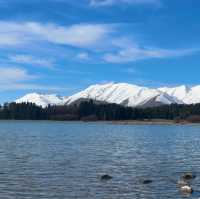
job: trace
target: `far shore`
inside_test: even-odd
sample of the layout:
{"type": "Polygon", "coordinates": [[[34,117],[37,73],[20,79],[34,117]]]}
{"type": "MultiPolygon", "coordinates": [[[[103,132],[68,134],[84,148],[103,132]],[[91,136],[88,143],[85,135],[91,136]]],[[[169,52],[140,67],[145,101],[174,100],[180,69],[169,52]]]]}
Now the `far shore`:
{"type": "Polygon", "coordinates": [[[30,121],[37,122],[41,121],[46,122],[75,122],[92,123],[104,123],[118,125],[192,125],[200,125],[200,121],[196,121],[194,122],[186,120],[178,120],[180,121],[174,120],[158,119],[154,119],[136,120],[24,120],[8,119],[6,120],[0,119],[0,121],[19,121],[23,122],[30,121]]]}
{"type": "Polygon", "coordinates": [[[149,120],[124,120],[112,121],[108,123],[123,125],[179,125],[196,124],[200,124],[200,122],[195,122],[195,123],[188,121],[184,120],[178,121],[173,120],[157,119],[153,119],[149,120]]]}

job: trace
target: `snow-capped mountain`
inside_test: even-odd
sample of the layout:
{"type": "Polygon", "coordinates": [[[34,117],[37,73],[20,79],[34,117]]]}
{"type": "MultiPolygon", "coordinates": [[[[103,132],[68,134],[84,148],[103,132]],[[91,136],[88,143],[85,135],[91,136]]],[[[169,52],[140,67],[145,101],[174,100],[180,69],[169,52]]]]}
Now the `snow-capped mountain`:
{"type": "Polygon", "coordinates": [[[93,85],[82,91],[76,94],[71,96],[66,99],[66,104],[70,104],[75,101],[81,98],[83,99],[85,98],[94,99],[94,100],[106,102],[111,103],[122,104],[120,105],[135,107],[144,105],[149,103],[147,102],[153,99],[158,103],[164,104],[179,103],[179,100],[176,99],[169,96],[168,94],[161,91],[157,89],[151,89],[146,87],[142,87],[134,85],[123,83],[113,84],[115,83],[110,83],[108,84],[101,84],[93,85]]]}
{"type": "Polygon", "coordinates": [[[177,99],[184,104],[193,104],[200,103],[200,86],[188,87],[184,85],[181,86],[172,88],[165,87],[163,88],[159,88],[159,90],[165,93],[166,93],[172,97],[177,99]]]}
{"type": "Polygon", "coordinates": [[[21,98],[17,99],[16,102],[17,103],[27,102],[34,103],[39,106],[45,107],[49,105],[54,105],[63,104],[63,102],[64,98],[54,94],[48,95],[36,93],[31,93],[26,95],[21,98]]]}
{"type": "Polygon", "coordinates": [[[48,104],[53,105],[60,105],[65,104],[69,105],[85,99],[92,99],[101,102],[113,103],[120,104],[125,106],[138,107],[138,106],[145,107],[159,106],[159,105],[176,103],[179,104],[191,104],[200,103],[200,86],[188,87],[184,86],[174,87],[170,88],[170,87],[155,88],[155,89],[151,88],[143,87],[131,84],[123,83],[110,83],[106,84],[99,84],[93,85],[84,90],[73,95],[68,97],[60,97],[56,95],[47,95],[35,93],[28,94],[21,98],[15,101],[18,103],[25,102],[31,102],[41,106],[45,108],[48,104]]]}

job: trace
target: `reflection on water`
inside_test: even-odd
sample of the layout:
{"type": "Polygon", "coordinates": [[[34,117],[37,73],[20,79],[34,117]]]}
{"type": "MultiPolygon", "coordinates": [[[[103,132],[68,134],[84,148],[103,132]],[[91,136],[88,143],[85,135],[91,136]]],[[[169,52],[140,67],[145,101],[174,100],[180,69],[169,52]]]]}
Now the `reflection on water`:
{"type": "Polygon", "coordinates": [[[27,121],[26,122],[2,121],[0,124],[0,198],[17,199],[79,199],[147,199],[168,198],[175,199],[188,197],[186,195],[182,195],[177,187],[176,182],[183,173],[189,171],[193,171],[198,176],[192,182],[195,191],[191,198],[196,198],[200,197],[200,173],[199,169],[200,165],[200,126],[170,125],[156,126],[144,125],[133,126],[125,125],[114,125],[103,123],[35,122],[27,121]],[[100,181],[101,174],[108,174],[114,177],[109,181],[100,181]],[[152,184],[143,185],[141,182],[146,179],[154,180],[152,184]]]}

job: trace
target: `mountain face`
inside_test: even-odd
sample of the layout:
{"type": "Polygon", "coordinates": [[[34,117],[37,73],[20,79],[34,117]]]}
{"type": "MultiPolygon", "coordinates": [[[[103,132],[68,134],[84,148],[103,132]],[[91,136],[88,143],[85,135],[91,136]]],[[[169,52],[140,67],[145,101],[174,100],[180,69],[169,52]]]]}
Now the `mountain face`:
{"type": "Polygon", "coordinates": [[[152,104],[150,106],[162,105],[163,104],[182,103],[180,100],[175,97],[172,97],[168,94],[158,89],[152,89],[145,87],[141,87],[134,85],[123,83],[113,84],[115,83],[111,83],[109,84],[97,85],[93,85],[89,87],[85,90],[78,93],[67,98],[65,103],[69,105],[70,104],[75,101],[81,98],[90,99],[92,99],[109,103],[114,103],[132,107],[144,106],[148,106],[148,104],[152,104]]]}
{"type": "Polygon", "coordinates": [[[39,106],[42,106],[43,108],[48,106],[49,105],[56,105],[63,104],[63,102],[64,98],[57,95],[52,94],[50,95],[41,94],[37,93],[31,93],[26,95],[21,98],[17,99],[16,102],[17,103],[27,102],[34,103],[39,106]]]}
{"type": "Polygon", "coordinates": [[[173,88],[165,87],[154,89],[152,88],[142,87],[135,85],[124,83],[110,83],[106,84],[101,84],[93,85],[84,90],[73,95],[68,97],[60,97],[56,95],[47,95],[35,93],[28,94],[21,98],[16,100],[17,103],[26,102],[31,102],[43,107],[50,105],[64,105],[64,104],[68,105],[76,103],[80,103],[80,101],[85,100],[92,99],[99,102],[121,104],[119,105],[134,107],[151,107],[174,103],[181,104],[193,104],[200,103],[200,86],[188,87],[184,86],[174,87],[173,88]]]}
{"type": "Polygon", "coordinates": [[[181,86],[172,88],[163,87],[165,88],[159,88],[159,90],[165,93],[166,93],[172,97],[177,99],[184,104],[193,104],[200,103],[200,86],[188,87],[187,87],[184,85],[181,86]]]}

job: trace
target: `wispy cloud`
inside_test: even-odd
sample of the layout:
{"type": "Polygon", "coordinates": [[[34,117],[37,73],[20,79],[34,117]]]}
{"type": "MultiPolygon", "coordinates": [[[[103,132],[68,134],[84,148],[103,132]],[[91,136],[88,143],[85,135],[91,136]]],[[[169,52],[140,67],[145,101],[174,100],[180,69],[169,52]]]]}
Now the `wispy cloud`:
{"type": "Polygon", "coordinates": [[[0,92],[5,91],[23,90],[36,91],[48,91],[59,92],[63,90],[67,90],[69,89],[57,86],[46,85],[30,83],[11,83],[9,84],[0,84],[0,92]]]}
{"type": "Polygon", "coordinates": [[[156,5],[160,4],[160,0],[90,0],[90,5],[93,6],[109,6],[117,4],[123,4],[121,3],[126,4],[139,5],[150,4],[148,5],[152,4],[156,5]]]}
{"type": "Polygon", "coordinates": [[[44,67],[52,69],[53,67],[53,61],[48,59],[40,58],[29,55],[21,54],[17,55],[13,55],[9,57],[9,61],[13,62],[14,63],[21,64],[25,64],[37,66],[44,67]]]}
{"type": "Polygon", "coordinates": [[[13,67],[8,66],[4,67],[0,67],[0,72],[1,76],[0,81],[0,92],[4,91],[13,90],[45,90],[45,91],[50,90],[54,90],[56,91],[64,89],[62,88],[57,86],[45,85],[35,83],[31,83],[35,80],[39,78],[37,75],[33,75],[29,73],[28,72],[28,71],[20,67],[13,67]]]}
{"type": "Polygon", "coordinates": [[[86,52],[80,52],[82,53],[78,53],[76,57],[77,59],[85,61],[86,59],[86,61],[89,60],[89,54],[86,52]]]}
{"type": "Polygon", "coordinates": [[[32,42],[46,41],[54,44],[67,45],[78,47],[86,47],[94,45],[98,42],[102,40],[108,33],[112,31],[112,28],[109,26],[101,24],[77,24],[69,26],[62,26],[55,24],[51,23],[47,24],[43,24],[35,22],[30,22],[20,23],[14,22],[0,21],[0,46],[7,46],[25,44],[32,42]]]}
{"type": "Polygon", "coordinates": [[[0,80],[0,84],[5,84],[14,83],[30,80],[37,78],[35,77],[37,76],[29,74],[25,69],[17,67],[1,67],[0,70],[1,77],[0,80]]]}
{"type": "Polygon", "coordinates": [[[109,63],[123,63],[132,62],[140,60],[155,58],[159,59],[166,58],[177,57],[191,55],[195,53],[200,51],[200,49],[195,49],[191,48],[187,49],[165,49],[153,47],[144,46],[139,45],[139,42],[135,42],[129,41],[122,39],[123,40],[119,40],[113,41],[113,45],[114,45],[119,48],[118,49],[117,51],[109,53],[105,53],[104,57],[103,55],[103,60],[109,63]]]}
{"type": "MultiPolygon", "coordinates": [[[[157,58],[157,59],[190,55],[196,52],[198,49],[170,49],[160,48],[156,46],[151,47],[147,44],[139,40],[134,41],[128,32],[123,32],[123,24],[77,24],[66,26],[50,23],[45,24],[36,22],[16,22],[0,21],[0,47],[8,49],[8,46],[12,46],[26,45],[26,47],[34,46],[38,44],[39,47],[43,46],[48,50],[49,46],[55,49],[56,46],[62,47],[66,47],[64,50],[73,48],[76,57],[72,56],[70,57],[73,61],[77,60],[91,61],[92,59],[86,51],[90,50],[95,58],[95,61],[104,61],[110,63],[124,63],[153,58],[157,58]]],[[[52,60],[23,54],[19,55],[11,56],[10,59],[13,63],[37,65],[47,67],[52,67],[53,65],[52,60]]],[[[144,3],[148,1],[148,3],[153,2],[153,0],[140,0],[144,3]]],[[[130,3],[140,3],[136,1],[130,1],[130,3]]],[[[38,50],[34,49],[35,53],[38,50]]]]}

